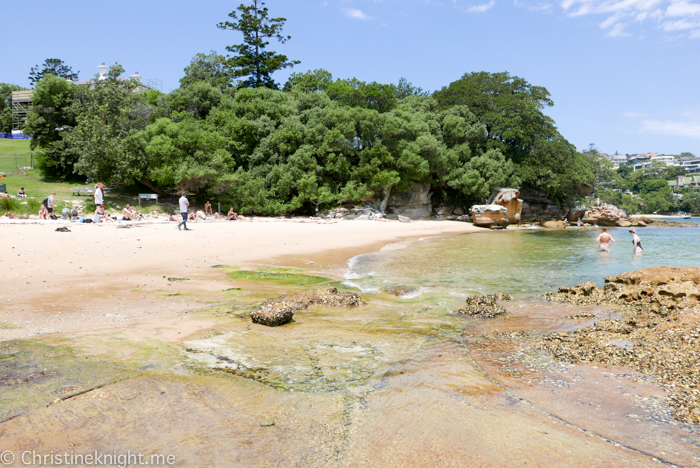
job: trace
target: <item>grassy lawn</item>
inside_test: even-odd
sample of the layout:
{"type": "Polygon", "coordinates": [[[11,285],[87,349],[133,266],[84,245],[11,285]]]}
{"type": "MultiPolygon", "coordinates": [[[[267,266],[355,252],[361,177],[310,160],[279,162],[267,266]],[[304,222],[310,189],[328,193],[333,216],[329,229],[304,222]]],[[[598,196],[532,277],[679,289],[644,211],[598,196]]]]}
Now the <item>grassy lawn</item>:
{"type": "MultiPolygon", "coordinates": [[[[93,198],[89,196],[78,196],[72,195],[72,187],[88,187],[92,188],[95,184],[85,184],[73,181],[69,182],[44,178],[38,169],[21,170],[16,166],[25,167],[32,167],[32,160],[30,156],[30,140],[0,139],[0,172],[6,176],[0,178],[0,184],[5,184],[7,192],[14,196],[20,188],[24,187],[30,199],[0,198],[0,214],[10,211],[23,217],[30,214],[37,214],[42,201],[52,193],[56,191],[56,206],[59,213],[65,204],[71,207],[74,202],[80,202],[84,207],[84,213],[93,213],[95,209],[93,198]]],[[[105,197],[106,209],[111,212],[119,212],[124,205],[129,203],[141,212],[171,212],[174,207],[161,205],[157,207],[151,202],[145,202],[143,207],[139,208],[135,198],[138,194],[138,190],[135,186],[110,191],[105,197]]]]}

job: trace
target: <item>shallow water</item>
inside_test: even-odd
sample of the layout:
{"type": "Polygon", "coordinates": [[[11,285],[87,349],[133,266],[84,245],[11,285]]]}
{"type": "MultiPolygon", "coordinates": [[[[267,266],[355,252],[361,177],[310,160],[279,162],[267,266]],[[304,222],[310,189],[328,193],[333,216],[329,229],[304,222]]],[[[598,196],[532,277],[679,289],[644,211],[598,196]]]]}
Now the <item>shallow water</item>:
{"type": "Polygon", "coordinates": [[[688,228],[637,228],[645,253],[633,256],[631,238],[626,228],[609,229],[616,242],[609,253],[598,252],[595,240],[600,231],[556,230],[512,230],[460,235],[417,242],[409,245],[386,248],[379,252],[358,256],[350,261],[346,284],[370,292],[397,285],[415,289],[416,296],[421,293],[445,295],[468,293],[490,293],[502,291],[521,296],[533,295],[555,290],[561,285],[574,285],[589,281],[602,285],[605,277],[652,266],[700,266],[700,225],[693,221],[688,228]]]}

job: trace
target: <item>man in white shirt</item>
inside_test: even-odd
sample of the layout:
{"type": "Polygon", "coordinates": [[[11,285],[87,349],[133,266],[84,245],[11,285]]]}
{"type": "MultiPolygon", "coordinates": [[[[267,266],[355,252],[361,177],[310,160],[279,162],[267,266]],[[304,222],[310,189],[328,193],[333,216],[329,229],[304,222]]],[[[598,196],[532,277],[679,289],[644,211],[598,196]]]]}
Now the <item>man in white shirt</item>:
{"type": "Polygon", "coordinates": [[[188,216],[188,209],[189,203],[187,197],[186,199],[187,192],[182,192],[179,200],[179,204],[180,210],[183,220],[182,222],[177,225],[179,231],[184,224],[184,230],[189,230],[186,225],[186,223],[188,216]]]}
{"type": "Polygon", "coordinates": [[[95,187],[94,195],[95,205],[99,207],[100,205],[104,204],[103,196],[103,187],[102,183],[98,183],[95,187]]]}

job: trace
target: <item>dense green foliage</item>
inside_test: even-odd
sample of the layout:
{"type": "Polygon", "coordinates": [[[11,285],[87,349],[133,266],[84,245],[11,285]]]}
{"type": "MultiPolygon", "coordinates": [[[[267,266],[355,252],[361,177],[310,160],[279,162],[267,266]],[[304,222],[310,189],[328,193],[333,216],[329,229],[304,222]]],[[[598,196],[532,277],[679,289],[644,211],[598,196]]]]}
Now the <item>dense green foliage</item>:
{"type": "Polygon", "coordinates": [[[270,76],[276,71],[294,66],[301,62],[289,60],[285,55],[266,50],[269,43],[266,39],[276,39],[283,44],[292,36],[283,36],[281,32],[286,20],[285,18],[270,18],[268,10],[262,0],[253,0],[251,5],[242,4],[234,11],[227,15],[233,20],[224,22],[218,24],[219,29],[239,31],[243,34],[244,42],[236,45],[228,46],[227,50],[234,54],[228,58],[226,62],[231,78],[246,78],[239,81],[238,86],[249,87],[266,87],[274,89],[279,87],[270,76]]]}
{"type": "Polygon", "coordinates": [[[465,204],[484,201],[496,187],[519,186],[522,180],[560,200],[574,195],[579,183],[592,184],[591,164],[555,131],[553,138],[534,137],[531,151],[517,150],[517,160],[508,145],[494,144],[484,119],[462,103],[445,104],[402,79],[399,85],[362,82],[356,79],[334,79],[325,69],[291,76],[283,92],[263,87],[226,92],[206,79],[191,82],[167,95],[153,91],[133,93],[137,82],[116,80],[121,67],[113,66],[106,80],[94,82],[90,87],[79,87],[49,75],[38,84],[27,132],[33,136],[32,144],[42,149],[40,168],[65,178],[78,176],[119,186],[137,181],[162,193],[186,190],[198,197],[212,198],[239,211],[273,214],[348,201],[356,202],[372,194],[385,201],[392,192],[410,188],[416,182],[430,183],[436,199],[465,204]]]}
{"type": "Polygon", "coordinates": [[[543,114],[542,109],[553,104],[548,91],[543,87],[530,85],[526,80],[513,76],[506,72],[498,73],[477,72],[467,74],[434,94],[440,106],[465,106],[477,116],[477,121],[485,127],[487,138],[483,141],[484,149],[498,150],[517,166],[517,175],[524,184],[542,191],[552,199],[564,200],[578,191],[581,185],[592,185],[594,179],[589,162],[557,131],[553,119],[543,114]]]}
{"type": "Polygon", "coordinates": [[[78,72],[73,72],[71,67],[66,65],[62,60],[55,58],[49,58],[51,59],[46,59],[44,63],[31,68],[29,77],[28,78],[31,83],[34,84],[38,83],[44,76],[51,75],[64,78],[69,78],[74,81],[78,80],[78,72]]]}

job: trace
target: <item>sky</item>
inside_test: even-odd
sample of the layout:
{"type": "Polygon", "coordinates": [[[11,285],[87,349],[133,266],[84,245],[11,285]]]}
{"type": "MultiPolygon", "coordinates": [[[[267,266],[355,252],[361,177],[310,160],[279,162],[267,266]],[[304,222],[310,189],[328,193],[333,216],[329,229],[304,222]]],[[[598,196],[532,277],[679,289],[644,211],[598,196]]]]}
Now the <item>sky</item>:
{"type": "MultiPolygon", "coordinates": [[[[270,43],[270,49],[302,62],[293,69],[279,72],[272,76],[283,85],[290,73],[324,68],[337,77],[396,84],[402,77],[426,90],[436,91],[471,71],[507,72],[548,90],[555,105],[545,110],[555,121],[562,135],[581,150],[593,143],[601,152],[675,154],[690,152],[700,156],[700,1],[674,0],[266,0],[271,16],[287,18],[283,34],[293,36],[286,44],[270,43]]],[[[81,80],[93,77],[99,64],[121,63],[129,76],[137,70],[142,77],[161,79],[165,93],[176,88],[194,54],[213,50],[225,55],[227,46],[242,42],[241,33],[216,28],[242,1],[106,0],[102,2],[26,0],[20,5],[27,21],[4,21],[1,30],[6,44],[0,57],[0,81],[29,87],[29,69],[49,58],[59,58],[78,72],[81,80]]]]}

